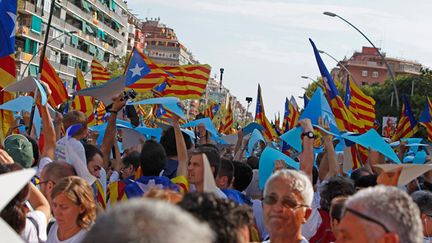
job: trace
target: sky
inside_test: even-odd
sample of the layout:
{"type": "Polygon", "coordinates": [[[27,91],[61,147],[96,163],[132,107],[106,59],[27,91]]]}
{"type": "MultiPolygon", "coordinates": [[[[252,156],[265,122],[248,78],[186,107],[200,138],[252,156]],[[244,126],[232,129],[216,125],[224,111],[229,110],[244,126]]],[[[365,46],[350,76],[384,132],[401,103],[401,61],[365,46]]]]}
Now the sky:
{"type": "MultiPolygon", "coordinates": [[[[366,34],[373,43],[389,56],[416,61],[427,67],[432,67],[432,33],[429,29],[432,25],[430,14],[432,7],[432,1],[426,0],[407,1],[399,0],[341,0],[337,1],[313,0],[305,1],[269,0],[128,0],[128,8],[141,19],[159,17],[163,23],[174,30],[180,42],[188,48],[201,63],[208,64],[212,67],[212,76],[219,75],[219,68],[224,67],[223,84],[246,106],[245,97],[254,97],[250,110],[254,115],[258,83],[261,84],[265,113],[269,119],[273,119],[275,113],[279,112],[283,115],[285,97],[294,96],[302,108],[303,100],[299,98],[305,92],[302,88],[313,82],[299,77],[308,76],[314,79],[320,75],[308,38],[312,39],[318,48],[327,52],[339,60],[352,55],[354,51],[360,51],[362,46],[371,46],[360,34],[347,24],[335,17],[331,17],[321,14],[326,11],[334,12],[351,22],[366,34]]],[[[323,59],[329,71],[335,66],[336,62],[323,55],[323,59]]]]}

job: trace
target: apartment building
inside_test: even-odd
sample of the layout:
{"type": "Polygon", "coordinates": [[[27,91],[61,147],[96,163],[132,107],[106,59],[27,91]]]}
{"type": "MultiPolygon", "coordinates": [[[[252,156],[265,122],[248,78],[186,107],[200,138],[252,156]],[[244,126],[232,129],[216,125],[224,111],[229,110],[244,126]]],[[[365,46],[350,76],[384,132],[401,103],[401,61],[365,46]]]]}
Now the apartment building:
{"type": "MultiPolygon", "coordinates": [[[[129,25],[127,15],[127,4],[120,0],[63,0],[55,3],[49,35],[46,56],[57,71],[61,79],[67,83],[67,89],[71,89],[73,77],[75,76],[76,68],[80,68],[85,74],[86,81],[90,79],[90,63],[94,57],[105,64],[117,58],[125,55],[127,50],[128,34],[129,25]]],[[[45,35],[52,0],[19,0],[18,5],[16,43],[16,56],[18,80],[20,76],[37,75],[40,55],[45,35]]]]}

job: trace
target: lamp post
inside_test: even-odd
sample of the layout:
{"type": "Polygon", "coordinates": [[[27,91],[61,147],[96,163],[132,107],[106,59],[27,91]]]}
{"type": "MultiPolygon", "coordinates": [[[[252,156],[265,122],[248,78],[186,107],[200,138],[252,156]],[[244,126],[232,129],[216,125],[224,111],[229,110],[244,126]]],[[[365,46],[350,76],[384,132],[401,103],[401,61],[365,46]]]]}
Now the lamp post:
{"type": "Polygon", "coordinates": [[[347,72],[350,77],[351,75],[352,80],[355,82],[354,76],[352,75],[345,65],[341,64],[343,63],[339,61],[334,57],[328,53],[322,50],[318,50],[318,52],[326,55],[332,59],[338,64],[336,65],[339,65],[347,72]]]}
{"type": "MultiPolygon", "coordinates": [[[[29,61],[24,70],[22,73],[20,78],[23,79],[24,74],[26,73],[27,69],[33,60],[43,49],[39,49],[37,53],[34,55],[32,57],[29,61]]],[[[61,37],[67,34],[75,34],[78,32],[76,31],[72,31],[68,32],[65,32],[58,36],[52,39],[48,42],[47,41],[47,45],[61,37]]]]}
{"type": "Polygon", "coordinates": [[[245,118],[247,122],[248,118],[248,111],[250,107],[251,103],[253,100],[253,98],[251,97],[246,97],[247,105],[246,113],[245,118]]]}
{"type": "Polygon", "coordinates": [[[220,68],[220,92],[222,89],[222,84],[223,78],[224,68],[220,68]]]}
{"type": "Polygon", "coordinates": [[[310,78],[312,77],[305,76],[301,76],[302,79],[308,79],[314,82],[317,82],[317,80],[310,78]]]}
{"type": "Polygon", "coordinates": [[[340,16],[334,13],[325,11],[323,14],[332,17],[337,17],[348,24],[356,30],[371,44],[373,48],[375,48],[382,59],[386,66],[389,71],[390,79],[391,79],[394,90],[394,91],[396,98],[396,104],[398,110],[399,108],[399,99],[398,92],[394,78],[393,70],[390,67],[390,66],[385,59],[385,58],[381,52],[378,49],[366,35],[355,26],[347,20],[340,16]]]}

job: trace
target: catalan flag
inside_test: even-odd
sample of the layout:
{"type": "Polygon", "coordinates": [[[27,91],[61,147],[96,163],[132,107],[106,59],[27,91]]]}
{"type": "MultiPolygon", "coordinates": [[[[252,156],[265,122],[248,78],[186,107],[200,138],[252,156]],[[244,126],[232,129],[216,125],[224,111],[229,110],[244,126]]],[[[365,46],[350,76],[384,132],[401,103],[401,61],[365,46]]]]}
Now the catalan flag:
{"type": "Polygon", "coordinates": [[[204,112],[204,116],[206,117],[208,117],[212,120],[217,112],[219,111],[219,105],[220,104],[212,103],[211,104],[210,103],[204,112]]]}
{"type": "Polygon", "coordinates": [[[272,141],[272,140],[277,138],[277,136],[276,131],[275,131],[265,115],[264,106],[261,94],[261,88],[259,84],[258,86],[258,90],[256,108],[255,121],[259,124],[263,126],[264,128],[263,134],[266,139],[272,141]]]}
{"type": "Polygon", "coordinates": [[[415,119],[411,110],[408,100],[406,96],[403,96],[403,98],[402,113],[398,123],[396,132],[393,137],[393,140],[396,141],[400,139],[401,138],[407,138],[411,137],[417,132],[418,128],[418,123],[415,119]]]}
{"type": "Polygon", "coordinates": [[[285,104],[285,108],[283,120],[283,128],[282,132],[284,133],[297,126],[298,120],[300,116],[300,113],[290,101],[286,97],[285,104]]]}
{"type": "MultiPolygon", "coordinates": [[[[0,74],[0,90],[4,88],[11,83],[15,81],[16,74],[16,70],[14,57],[15,49],[15,41],[17,4],[17,0],[2,0],[0,3],[0,74]]],[[[9,129],[10,125],[14,120],[13,113],[10,111],[0,110],[0,140],[4,139],[6,134],[9,129]]],[[[14,94],[3,91],[0,94],[0,105],[14,98],[14,94]]]]}
{"type": "Polygon", "coordinates": [[[97,106],[96,113],[96,122],[97,124],[101,124],[105,121],[103,121],[106,114],[106,109],[103,103],[104,102],[99,101],[98,108],[97,106]]]}
{"type": "Polygon", "coordinates": [[[228,104],[226,116],[225,115],[224,122],[223,133],[227,135],[231,134],[234,132],[232,131],[233,125],[233,116],[232,105],[230,101],[228,101],[228,104]]]}
{"type": "Polygon", "coordinates": [[[371,97],[364,94],[362,90],[352,81],[348,79],[347,83],[345,103],[351,112],[359,119],[363,122],[363,133],[374,127],[375,121],[375,100],[371,97]]]}
{"type": "Polygon", "coordinates": [[[211,69],[209,65],[194,65],[172,66],[168,66],[160,65],[161,68],[174,76],[168,76],[166,82],[169,82],[161,92],[162,96],[172,96],[177,97],[182,100],[187,99],[200,99],[205,90],[209,77],[211,69]]]}
{"type": "MultiPolygon", "coordinates": [[[[84,114],[85,112],[86,117],[90,118],[93,113],[94,109],[94,98],[93,98],[89,96],[83,96],[75,95],[72,102],[72,107],[74,110],[78,110],[83,112],[84,114]]],[[[76,73],[75,84],[75,91],[78,91],[82,89],[85,89],[86,87],[85,81],[82,73],[80,69],[77,69],[76,73]]]]}
{"type": "Polygon", "coordinates": [[[92,81],[93,85],[99,85],[104,83],[111,79],[109,71],[98,61],[95,59],[93,59],[91,63],[91,67],[92,81]]]}
{"type": "MultiPolygon", "coordinates": [[[[162,105],[156,105],[155,111],[156,113],[155,117],[163,121],[165,121],[165,123],[169,124],[169,121],[172,120],[172,119],[175,114],[168,109],[167,109],[162,105]]],[[[184,124],[186,123],[184,119],[182,118],[180,118],[179,121],[180,124],[184,124]]]]}
{"type": "Polygon", "coordinates": [[[44,59],[42,71],[41,76],[41,80],[47,83],[51,89],[52,93],[48,100],[49,104],[53,107],[56,107],[64,102],[68,99],[68,94],[66,89],[63,83],[53,67],[51,65],[46,57],[44,59]]]}
{"type": "Polygon", "coordinates": [[[315,56],[323,81],[323,85],[332,110],[336,120],[337,125],[340,131],[345,131],[358,132],[362,127],[362,125],[353,115],[347,108],[339,95],[338,91],[332,77],[328,71],[313,41],[309,39],[314,51],[315,56]]]}
{"type": "Polygon", "coordinates": [[[128,66],[125,71],[127,87],[131,88],[138,92],[146,92],[150,91],[155,87],[166,81],[170,74],[164,71],[149,58],[140,51],[138,49],[134,49],[131,55],[130,60],[128,66]]]}
{"type": "MultiPolygon", "coordinates": [[[[338,128],[341,131],[361,132],[364,128],[362,121],[356,118],[352,113],[346,106],[339,95],[338,91],[332,77],[328,71],[313,41],[309,39],[314,51],[315,56],[322,78],[324,88],[326,92],[327,98],[329,100],[329,104],[335,117],[338,128]]],[[[350,149],[353,161],[353,168],[357,168],[361,167],[361,162],[356,151],[356,147],[352,145],[350,149]]]]}
{"type": "Polygon", "coordinates": [[[429,142],[430,141],[432,141],[432,103],[429,98],[428,96],[425,104],[425,108],[423,112],[421,114],[419,121],[420,124],[426,128],[429,142]]]}

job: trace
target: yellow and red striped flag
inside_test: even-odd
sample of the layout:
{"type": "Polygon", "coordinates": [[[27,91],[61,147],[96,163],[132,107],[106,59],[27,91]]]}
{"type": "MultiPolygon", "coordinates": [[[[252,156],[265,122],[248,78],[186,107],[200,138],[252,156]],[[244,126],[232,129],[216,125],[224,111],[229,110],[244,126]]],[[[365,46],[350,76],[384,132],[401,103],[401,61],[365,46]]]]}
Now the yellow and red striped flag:
{"type": "Polygon", "coordinates": [[[110,80],[110,74],[107,68],[104,67],[100,62],[95,59],[93,59],[91,63],[91,67],[92,81],[93,85],[99,85],[104,83],[110,80]]]}
{"type": "Polygon", "coordinates": [[[426,102],[425,106],[425,110],[421,113],[421,115],[419,119],[419,123],[426,128],[427,133],[429,142],[430,141],[432,141],[432,103],[429,98],[428,96],[426,102]]]}
{"type": "MultiPolygon", "coordinates": [[[[76,95],[73,100],[72,103],[72,107],[74,110],[78,110],[83,112],[90,121],[91,116],[94,112],[94,98],[93,98],[89,96],[82,96],[76,95]]],[[[80,69],[78,68],[76,72],[76,76],[75,83],[76,81],[75,87],[75,91],[78,91],[86,88],[86,84],[82,73],[80,69]]]]}
{"type": "Polygon", "coordinates": [[[354,113],[357,118],[363,122],[363,129],[362,133],[363,133],[374,127],[375,123],[375,100],[371,97],[366,95],[353,81],[349,80],[347,83],[345,103],[348,107],[351,112],[354,113]]]}
{"type": "Polygon", "coordinates": [[[215,115],[219,110],[219,104],[214,103],[210,103],[207,107],[205,111],[204,110],[204,115],[205,117],[209,117],[212,121],[215,115]]]}
{"type": "Polygon", "coordinates": [[[233,129],[232,131],[233,125],[233,116],[232,105],[230,101],[228,101],[228,106],[226,115],[224,119],[224,125],[223,130],[222,128],[224,134],[229,135],[233,133],[233,129]]]}
{"type": "Polygon", "coordinates": [[[408,100],[406,96],[403,96],[402,113],[398,123],[396,132],[393,136],[393,141],[396,141],[402,138],[408,138],[414,136],[418,129],[418,123],[415,119],[411,110],[408,100]]]}
{"type": "Polygon", "coordinates": [[[211,69],[210,65],[194,65],[172,66],[165,66],[161,65],[161,68],[175,77],[168,76],[166,81],[168,84],[162,92],[161,91],[162,96],[172,96],[177,97],[182,100],[187,99],[200,99],[205,90],[209,77],[211,69]]]}
{"type": "Polygon", "coordinates": [[[103,119],[106,114],[106,110],[104,105],[103,102],[99,101],[98,108],[97,106],[96,113],[96,124],[100,124],[104,123],[103,119]]]}
{"type": "MultiPolygon", "coordinates": [[[[10,84],[15,81],[16,70],[15,63],[14,54],[0,57],[0,90],[4,88],[10,84]]],[[[14,121],[14,117],[13,112],[1,109],[0,112],[0,140],[4,139],[11,125],[14,121]]],[[[13,99],[14,99],[14,94],[6,91],[0,91],[0,104],[3,104],[13,99]]]]}
{"type": "Polygon", "coordinates": [[[278,137],[276,132],[273,128],[271,124],[265,115],[264,106],[261,94],[261,88],[259,84],[258,86],[258,90],[256,108],[255,121],[259,124],[264,127],[263,135],[267,140],[272,141],[278,137]]]}
{"type": "Polygon", "coordinates": [[[53,107],[56,107],[64,102],[68,99],[68,94],[66,89],[63,83],[55,70],[51,65],[46,57],[44,59],[42,71],[41,76],[41,80],[47,83],[51,89],[52,93],[48,100],[49,104],[53,107]]]}

